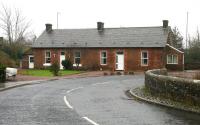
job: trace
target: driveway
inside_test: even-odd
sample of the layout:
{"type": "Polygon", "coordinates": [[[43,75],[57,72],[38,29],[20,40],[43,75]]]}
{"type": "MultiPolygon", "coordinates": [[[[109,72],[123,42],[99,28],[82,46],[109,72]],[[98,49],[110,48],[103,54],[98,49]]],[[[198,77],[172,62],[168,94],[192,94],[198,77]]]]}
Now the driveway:
{"type": "Polygon", "coordinates": [[[66,79],[45,82],[45,83],[26,86],[8,90],[0,92],[0,125],[35,125],[39,124],[44,125],[175,125],[200,125],[200,116],[193,114],[166,108],[153,105],[128,99],[128,97],[123,93],[127,90],[134,87],[142,86],[144,83],[144,75],[135,75],[133,76],[113,76],[97,77],[66,79]]]}

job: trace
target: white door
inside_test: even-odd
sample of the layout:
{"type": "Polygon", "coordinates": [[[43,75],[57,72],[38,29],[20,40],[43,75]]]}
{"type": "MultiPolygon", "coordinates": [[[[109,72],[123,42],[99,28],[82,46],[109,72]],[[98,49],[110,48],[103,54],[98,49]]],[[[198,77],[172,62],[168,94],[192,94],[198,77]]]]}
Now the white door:
{"type": "Polygon", "coordinates": [[[34,56],[30,55],[29,58],[29,69],[33,69],[34,67],[34,56]]]}
{"type": "Polygon", "coordinates": [[[65,60],[65,52],[61,52],[60,55],[60,69],[64,69],[63,64],[62,66],[62,61],[65,60]]]}
{"type": "Polygon", "coordinates": [[[124,70],[124,54],[122,53],[118,54],[116,54],[116,70],[124,70]]]}

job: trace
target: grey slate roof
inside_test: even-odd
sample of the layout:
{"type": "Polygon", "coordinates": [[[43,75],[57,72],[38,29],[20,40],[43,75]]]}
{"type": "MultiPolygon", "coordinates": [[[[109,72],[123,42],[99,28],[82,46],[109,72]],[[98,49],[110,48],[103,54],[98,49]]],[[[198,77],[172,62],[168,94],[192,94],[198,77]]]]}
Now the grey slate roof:
{"type": "Polygon", "coordinates": [[[167,40],[168,34],[170,27],[165,29],[161,27],[129,27],[125,28],[105,28],[103,32],[99,32],[96,28],[94,29],[54,29],[51,33],[47,33],[46,31],[43,32],[33,45],[32,47],[35,48],[65,48],[76,47],[80,48],[89,47],[165,47],[167,40]]]}

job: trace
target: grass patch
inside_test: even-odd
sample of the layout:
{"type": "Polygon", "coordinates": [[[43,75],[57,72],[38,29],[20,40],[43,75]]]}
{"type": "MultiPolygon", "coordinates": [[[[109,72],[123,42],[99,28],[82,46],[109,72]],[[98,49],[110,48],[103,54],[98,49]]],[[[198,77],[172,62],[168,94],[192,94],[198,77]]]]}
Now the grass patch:
{"type": "MultiPolygon", "coordinates": [[[[52,77],[53,76],[52,72],[51,72],[48,70],[43,70],[31,69],[27,69],[25,70],[21,70],[17,73],[19,74],[24,75],[36,76],[47,77],[52,77]]],[[[64,76],[68,75],[81,73],[81,71],[73,70],[60,70],[59,72],[59,76],[64,76]]]]}

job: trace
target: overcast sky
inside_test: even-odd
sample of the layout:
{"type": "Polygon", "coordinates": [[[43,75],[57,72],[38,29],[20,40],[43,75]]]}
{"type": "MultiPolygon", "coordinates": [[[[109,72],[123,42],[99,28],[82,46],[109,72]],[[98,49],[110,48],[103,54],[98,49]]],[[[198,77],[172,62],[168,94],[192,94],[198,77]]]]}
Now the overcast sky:
{"type": "MultiPolygon", "coordinates": [[[[165,19],[169,20],[169,25],[173,27],[176,26],[178,27],[184,37],[185,37],[186,27],[186,16],[187,10],[189,13],[189,34],[193,35],[197,31],[197,27],[200,27],[200,0],[0,0],[0,4],[1,3],[8,7],[19,8],[27,19],[31,20],[32,27],[31,28],[38,37],[45,28],[45,23],[53,23],[53,28],[57,28],[56,23],[57,12],[59,12],[59,28],[63,29],[68,28],[96,28],[96,22],[101,21],[105,23],[105,27],[132,27],[155,26],[162,26],[162,20],[165,19]]],[[[0,35],[2,35],[2,31],[0,31],[0,35]]]]}

